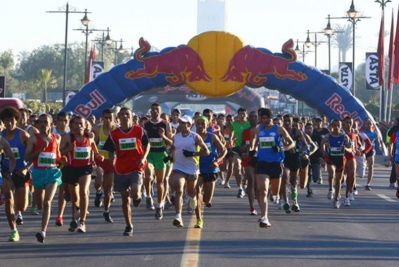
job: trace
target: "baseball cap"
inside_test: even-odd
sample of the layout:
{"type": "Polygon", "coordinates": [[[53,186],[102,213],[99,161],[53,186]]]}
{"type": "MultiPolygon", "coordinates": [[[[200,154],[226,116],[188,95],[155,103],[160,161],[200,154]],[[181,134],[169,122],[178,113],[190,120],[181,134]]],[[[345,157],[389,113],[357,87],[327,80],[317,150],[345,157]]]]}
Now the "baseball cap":
{"type": "Polygon", "coordinates": [[[209,124],[209,121],[207,117],[205,116],[199,116],[196,120],[196,121],[201,120],[205,120],[203,121],[207,124],[209,124]]]}
{"type": "Polygon", "coordinates": [[[178,112],[176,113],[181,114],[181,111],[179,109],[175,109],[171,112],[173,113],[174,112],[178,112]]]}
{"type": "Polygon", "coordinates": [[[192,126],[193,122],[191,117],[187,115],[184,115],[180,118],[178,119],[183,122],[187,122],[191,124],[192,126]]]}

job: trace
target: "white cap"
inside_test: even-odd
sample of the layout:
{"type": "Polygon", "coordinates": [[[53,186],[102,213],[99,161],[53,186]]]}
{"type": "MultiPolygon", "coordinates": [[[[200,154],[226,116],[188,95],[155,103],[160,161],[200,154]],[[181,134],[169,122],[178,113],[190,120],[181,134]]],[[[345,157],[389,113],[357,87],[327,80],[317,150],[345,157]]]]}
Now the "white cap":
{"type": "Polygon", "coordinates": [[[193,123],[192,119],[191,117],[187,115],[184,115],[178,119],[183,122],[187,122],[190,123],[191,126],[193,123]]]}

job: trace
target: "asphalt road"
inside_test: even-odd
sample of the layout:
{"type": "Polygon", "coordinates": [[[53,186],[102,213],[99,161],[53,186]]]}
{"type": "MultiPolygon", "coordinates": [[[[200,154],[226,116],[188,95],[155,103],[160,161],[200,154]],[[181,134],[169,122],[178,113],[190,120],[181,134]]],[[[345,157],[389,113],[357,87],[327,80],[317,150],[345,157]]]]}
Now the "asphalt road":
{"type": "MultiPolygon", "coordinates": [[[[241,199],[236,198],[237,189],[225,189],[218,185],[212,208],[204,208],[204,226],[202,230],[194,229],[195,215],[183,214],[184,228],[173,227],[174,209],[166,210],[161,221],[154,220],[155,212],[146,210],[143,202],[139,208],[133,208],[134,237],[126,237],[122,235],[125,226],[120,205],[120,198],[116,194],[116,201],[111,208],[111,214],[115,223],[105,223],[102,214],[102,208],[93,207],[94,193],[92,192],[87,223],[87,233],[68,232],[68,226],[55,227],[55,215],[52,216],[45,243],[41,244],[36,241],[34,234],[40,230],[40,217],[24,212],[24,225],[18,227],[21,239],[18,243],[7,242],[10,231],[5,219],[4,206],[0,206],[0,267],[17,266],[120,266],[294,266],[399,266],[399,202],[395,195],[395,190],[388,188],[389,169],[378,165],[371,191],[364,191],[365,179],[359,181],[359,193],[351,207],[344,207],[333,209],[331,201],[327,200],[327,184],[314,186],[314,198],[305,198],[306,190],[299,190],[300,213],[287,214],[272,203],[269,210],[269,218],[273,226],[266,229],[259,228],[257,221],[260,216],[250,216],[247,198],[241,199]]],[[[70,214],[69,205],[66,214],[70,214]]],[[[69,222],[68,216],[64,221],[69,222]]]]}

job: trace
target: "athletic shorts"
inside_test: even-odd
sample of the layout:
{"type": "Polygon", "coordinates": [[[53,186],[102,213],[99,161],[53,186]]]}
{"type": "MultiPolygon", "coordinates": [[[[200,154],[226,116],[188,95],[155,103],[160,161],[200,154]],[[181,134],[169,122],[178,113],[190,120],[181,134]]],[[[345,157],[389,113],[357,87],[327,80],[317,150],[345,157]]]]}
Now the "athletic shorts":
{"type": "Polygon", "coordinates": [[[76,186],[78,185],[78,181],[81,176],[89,175],[91,174],[93,169],[92,165],[87,165],[89,166],[84,166],[78,167],[68,166],[66,169],[64,166],[63,171],[63,175],[64,175],[62,180],[66,183],[69,184],[76,186]]]}
{"type": "Polygon", "coordinates": [[[182,171],[178,170],[173,170],[171,176],[172,176],[174,172],[175,173],[186,179],[188,181],[193,181],[197,180],[199,175],[197,174],[188,174],[182,171]]]}
{"type": "Polygon", "coordinates": [[[168,164],[164,163],[163,159],[168,156],[167,152],[165,151],[163,152],[149,152],[148,156],[147,157],[147,161],[153,165],[155,170],[162,170],[166,169],[167,165],[168,164]]]}
{"type": "Polygon", "coordinates": [[[374,151],[376,150],[372,149],[365,155],[366,157],[367,158],[374,156],[376,152],[374,151]]]}
{"type": "Polygon", "coordinates": [[[256,170],[256,174],[259,174],[268,175],[270,179],[278,179],[282,177],[283,171],[283,164],[279,162],[274,162],[258,161],[257,163],[256,170]]]}
{"type": "Polygon", "coordinates": [[[301,159],[300,160],[300,165],[301,169],[303,169],[309,166],[310,162],[311,161],[307,158],[303,158],[301,159]]]}
{"type": "Polygon", "coordinates": [[[287,153],[285,154],[284,165],[286,169],[287,167],[290,171],[294,172],[298,171],[301,167],[301,161],[297,153],[293,154],[287,153]]]}
{"type": "Polygon", "coordinates": [[[142,185],[143,183],[144,172],[134,171],[132,173],[126,174],[119,174],[115,172],[114,175],[114,190],[118,192],[123,192],[128,191],[132,184],[142,185]]]}
{"type": "MultiPolygon", "coordinates": [[[[15,189],[16,188],[20,188],[24,187],[29,186],[30,183],[32,179],[31,177],[31,173],[29,170],[25,176],[21,176],[17,175],[15,171],[14,172],[11,178],[14,184],[15,189]]],[[[5,177],[4,173],[3,172],[2,176],[5,177]]]]}
{"type": "Polygon", "coordinates": [[[210,183],[216,181],[218,177],[218,173],[202,173],[201,172],[200,177],[202,177],[204,183],[210,183]]]}
{"type": "Polygon", "coordinates": [[[114,172],[114,167],[111,163],[109,159],[105,159],[102,161],[98,159],[96,159],[95,162],[98,168],[99,166],[104,172],[104,174],[113,174],[114,172]]]}
{"type": "Polygon", "coordinates": [[[332,156],[327,156],[325,159],[326,163],[332,165],[334,165],[336,168],[336,170],[341,171],[343,170],[346,164],[346,160],[347,162],[345,155],[344,157],[340,156],[336,156],[330,157],[332,156]]]}
{"type": "Polygon", "coordinates": [[[43,169],[37,168],[33,168],[32,173],[32,184],[33,184],[35,188],[44,189],[45,189],[46,185],[50,184],[57,183],[57,187],[58,186],[62,184],[62,179],[61,181],[62,174],[60,169],[56,167],[54,168],[43,169]]]}
{"type": "Polygon", "coordinates": [[[255,168],[257,164],[257,157],[246,157],[248,158],[244,158],[246,159],[242,161],[242,167],[246,167],[248,166],[253,167],[255,168]]]}

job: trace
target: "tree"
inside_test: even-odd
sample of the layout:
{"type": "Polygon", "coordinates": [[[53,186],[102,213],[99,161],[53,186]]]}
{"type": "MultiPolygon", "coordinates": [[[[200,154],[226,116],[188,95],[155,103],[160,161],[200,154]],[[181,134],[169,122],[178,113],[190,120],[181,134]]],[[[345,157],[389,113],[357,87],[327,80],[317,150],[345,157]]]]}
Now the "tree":
{"type": "Polygon", "coordinates": [[[336,33],[333,38],[333,45],[338,48],[339,52],[339,61],[346,62],[346,55],[347,51],[351,48],[353,43],[352,30],[352,24],[348,24],[344,25],[337,25],[335,28],[336,33]]]}
{"type": "MultiPolygon", "coordinates": [[[[47,105],[48,99],[47,95],[48,89],[48,87],[54,84],[55,84],[55,81],[52,77],[52,71],[47,69],[41,69],[40,71],[39,80],[39,84],[43,87],[43,91],[44,93],[43,98],[45,105],[47,105]]],[[[47,113],[47,110],[46,111],[47,113]]]]}
{"type": "Polygon", "coordinates": [[[14,61],[13,54],[11,50],[7,50],[0,54],[0,71],[1,71],[5,74],[9,72],[13,67],[14,65],[14,61]]]}

